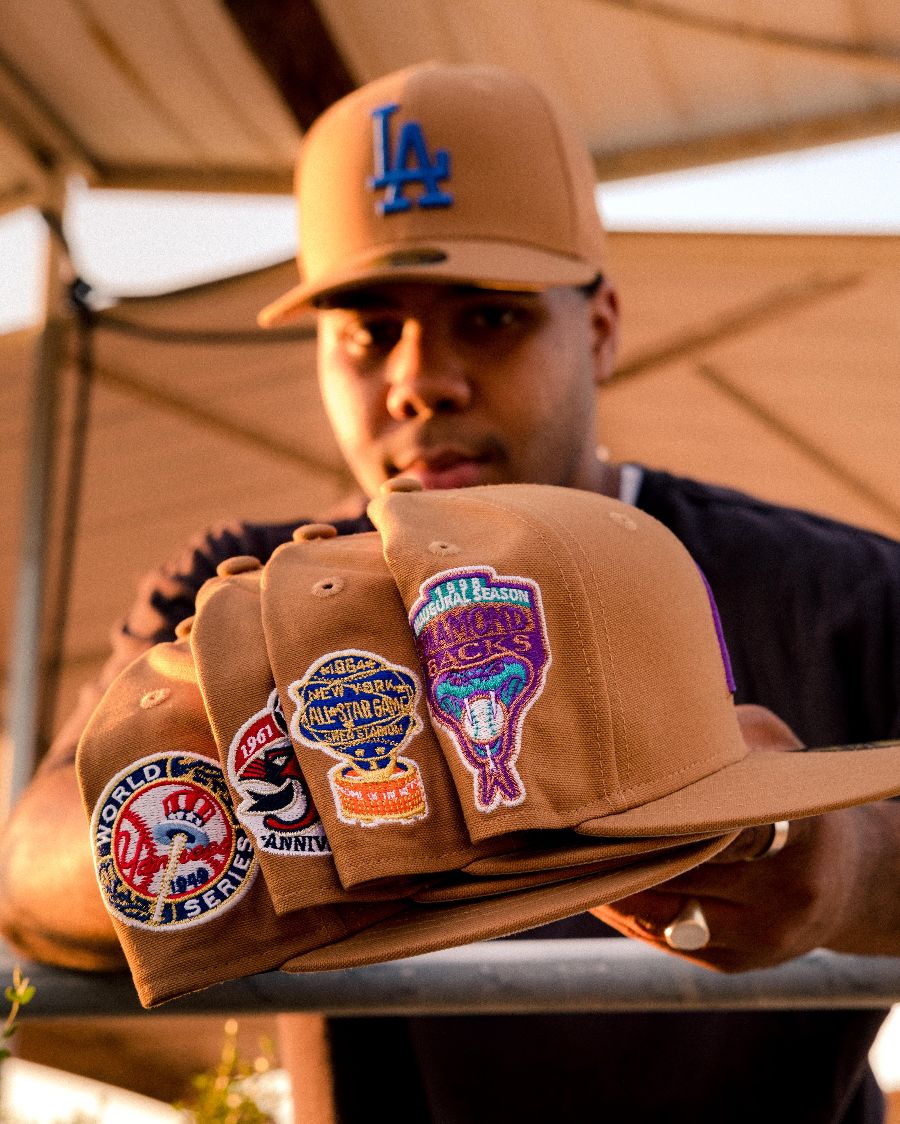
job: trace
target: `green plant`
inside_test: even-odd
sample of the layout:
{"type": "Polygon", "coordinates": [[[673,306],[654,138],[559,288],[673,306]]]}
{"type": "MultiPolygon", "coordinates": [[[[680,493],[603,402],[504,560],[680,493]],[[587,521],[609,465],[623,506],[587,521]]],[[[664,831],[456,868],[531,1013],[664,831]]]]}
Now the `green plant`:
{"type": "Polygon", "coordinates": [[[196,1075],[191,1081],[196,1094],[189,1102],[177,1102],[174,1107],[182,1111],[190,1124],[274,1124],[273,1117],[261,1109],[252,1095],[252,1080],[270,1068],[272,1058],[263,1053],[252,1061],[241,1059],[238,1052],[238,1024],[236,1019],[228,1019],[224,1026],[224,1038],[220,1060],[214,1069],[196,1075]]]}
{"type": "MultiPolygon", "coordinates": [[[[4,994],[10,1006],[0,1037],[5,1041],[10,1039],[17,1028],[16,1020],[22,1007],[26,1006],[35,995],[35,987],[31,985],[29,979],[22,975],[20,967],[16,965],[13,970],[12,984],[6,987],[4,994]]],[[[0,1061],[10,1056],[11,1051],[4,1046],[0,1046],[0,1061]]]]}

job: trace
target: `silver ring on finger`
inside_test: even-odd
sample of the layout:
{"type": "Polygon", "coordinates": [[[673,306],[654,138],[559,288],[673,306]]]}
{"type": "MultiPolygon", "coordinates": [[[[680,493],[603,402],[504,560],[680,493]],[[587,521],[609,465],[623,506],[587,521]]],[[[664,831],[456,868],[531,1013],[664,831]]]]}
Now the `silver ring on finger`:
{"type": "Polygon", "coordinates": [[[664,938],[669,947],[678,951],[695,951],[703,948],[709,943],[711,935],[708,923],[699,902],[692,898],[687,900],[682,909],[664,930],[664,938]]]}

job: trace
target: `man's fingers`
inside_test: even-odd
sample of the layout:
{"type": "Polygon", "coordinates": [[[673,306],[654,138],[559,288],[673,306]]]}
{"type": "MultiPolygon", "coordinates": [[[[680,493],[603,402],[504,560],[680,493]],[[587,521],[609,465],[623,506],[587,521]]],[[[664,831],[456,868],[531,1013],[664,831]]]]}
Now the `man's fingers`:
{"type": "Polygon", "coordinates": [[[779,821],[779,823],[756,826],[744,829],[726,848],[707,861],[711,863],[729,863],[765,860],[773,856],[787,844],[790,829],[787,821],[779,821]]]}

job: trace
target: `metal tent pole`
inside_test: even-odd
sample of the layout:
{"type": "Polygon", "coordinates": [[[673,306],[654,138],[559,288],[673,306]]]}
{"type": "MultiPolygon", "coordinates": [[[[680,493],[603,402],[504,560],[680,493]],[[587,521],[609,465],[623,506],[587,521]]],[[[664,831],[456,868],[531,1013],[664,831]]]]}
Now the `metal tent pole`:
{"type": "Polygon", "coordinates": [[[44,320],[35,355],[30,412],[30,435],[24,487],[23,522],[17,590],[9,658],[9,705],[8,734],[12,749],[3,798],[7,814],[31,778],[38,758],[41,708],[42,646],[51,527],[56,433],[59,398],[59,378],[72,316],[68,300],[71,265],[59,231],[61,208],[47,211],[48,229],[45,280],[44,320]]]}

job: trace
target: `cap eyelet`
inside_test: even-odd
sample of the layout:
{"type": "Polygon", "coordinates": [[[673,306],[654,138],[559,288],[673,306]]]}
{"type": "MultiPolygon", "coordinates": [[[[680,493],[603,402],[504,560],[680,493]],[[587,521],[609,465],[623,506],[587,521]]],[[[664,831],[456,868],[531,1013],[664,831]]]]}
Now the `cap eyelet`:
{"type": "Polygon", "coordinates": [[[435,540],[429,544],[427,549],[433,554],[441,556],[453,555],[460,552],[460,547],[453,543],[441,540],[435,540]]]}
{"type": "Polygon", "coordinates": [[[315,596],[321,598],[325,598],[333,596],[342,592],[345,587],[344,579],[336,576],[324,578],[313,585],[310,592],[315,596]]]}
{"type": "Polygon", "coordinates": [[[171,695],[171,688],[160,688],[146,693],[141,698],[139,704],[142,709],[150,709],[166,701],[171,695]]]}

